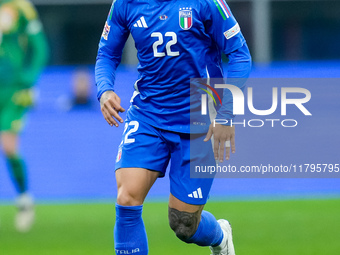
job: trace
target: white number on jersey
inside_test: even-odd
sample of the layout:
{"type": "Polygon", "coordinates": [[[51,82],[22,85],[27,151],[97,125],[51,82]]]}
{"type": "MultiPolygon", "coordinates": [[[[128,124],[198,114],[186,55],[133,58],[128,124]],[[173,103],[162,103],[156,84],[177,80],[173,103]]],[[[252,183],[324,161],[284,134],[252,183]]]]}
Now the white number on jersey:
{"type": "Polygon", "coordinates": [[[163,52],[158,52],[157,48],[158,46],[163,44],[163,37],[161,33],[159,32],[155,32],[151,34],[151,37],[158,37],[158,40],[153,43],[153,47],[154,57],[164,57],[165,55],[165,53],[163,52]]]}
{"type": "Polygon", "coordinates": [[[177,43],[177,37],[176,33],[172,32],[169,32],[165,33],[165,37],[171,37],[171,39],[166,45],[166,54],[163,52],[158,52],[158,46],[163,44],[163,35],[159,32],[153,32],[151,35],[151,37],[156,37],[159,39],[153,43],[153,47],[154,57],[163,57],[167,55],[170,56],[178,56],[180,55],[178,51],[173,52],[171,49],[171,46],[177,43]]]}

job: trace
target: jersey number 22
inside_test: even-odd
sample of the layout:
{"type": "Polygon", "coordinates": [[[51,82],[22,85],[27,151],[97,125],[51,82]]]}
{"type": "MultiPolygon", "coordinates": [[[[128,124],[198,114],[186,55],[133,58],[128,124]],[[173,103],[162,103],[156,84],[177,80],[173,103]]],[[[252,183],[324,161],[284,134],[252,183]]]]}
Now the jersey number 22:
{"type": "Polygon", "coordinates": [[[167,55],[168,56],[178,56],[180,55],[178,51],[173,51],[171,50],[171,46],[177,43],[177,37],[176,33],[172,32],[167,32],[165,33],[165,37],[171,37],[171,39],[166,45],[166,53],[164,52],[158,52],[158,46],[162,45],[164,41],[163,40],[163,35],[159,32],[153,32],[151,35],[151,37],[156,37],[159,39],[153,43],[153,47],[154,57],[163,57],[167,55]]]}

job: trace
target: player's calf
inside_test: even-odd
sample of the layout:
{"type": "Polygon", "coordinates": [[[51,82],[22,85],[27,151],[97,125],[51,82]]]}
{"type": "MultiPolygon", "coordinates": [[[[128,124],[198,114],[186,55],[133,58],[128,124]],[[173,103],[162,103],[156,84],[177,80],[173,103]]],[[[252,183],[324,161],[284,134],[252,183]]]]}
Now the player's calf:
{"type": "Polygon", "coordinates": [[[197,229],[198,225],[200,221],[200,211],[199,211],[192,213],[176,210],[178,209],[171,208],[169,207],[168,215],[169,219],[169,223],[171,228],[179,239],[185,242],[188,242],[193,235],[194,235],[197,229]]]}
{"type": "Polygon", "coordinates": [[[193,213],[179,211],[173,208],[169,208],[169,218],[170,226],[173,230],[178,238],[183,241],[187,243],[194,243],[200,246],[218,246],[222,241],[224,235],[221,227],[212,214],[208,212],[203,210],[202,212],[198,211],[193,213]]]}
{"type": "Polygon", "coordinates": [[[116,255],[124,254],[147,255],[148,253],[148,246],[147,237],[142,217],[142,205],[136,206],[122,206],[116,203],[116,223],[114,229],[114,237],[115,249],[116,255]]]}

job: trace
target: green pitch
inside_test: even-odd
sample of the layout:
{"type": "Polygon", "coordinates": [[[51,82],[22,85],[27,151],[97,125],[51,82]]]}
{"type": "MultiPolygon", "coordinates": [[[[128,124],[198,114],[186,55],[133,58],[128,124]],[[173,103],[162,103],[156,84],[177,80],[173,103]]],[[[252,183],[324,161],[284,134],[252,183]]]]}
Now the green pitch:
{"type": "MultiPolygon", "coordinates": [[[[237,255],[338,255],[340,250],[340,200],[315,200],[236,202],[210,202],[206,208],[218,218],[226,218],[230,220],[233,226],[235,247],[237,255]]],[[[0,254],[9,255],[84,255],[88,254],[113,255],[113,247],[112,230],[114,222],[114,205],[102,204],[70,204],[66,205],[40,205],[36,206],[37,214],[36,223],[32,231],[26,234],[17,233],[13,227],[14,207],[7,205],[0,205],[0,254]]],[[[198,247],[192,244],[188,245],[178,241],[168,226],[167,219],[167,203],[161,202],[157,203],[146,203],[144,210],[144,219],[149,239],[150,255],[209,255],[209,249],[205,247],[198,247]]]]}

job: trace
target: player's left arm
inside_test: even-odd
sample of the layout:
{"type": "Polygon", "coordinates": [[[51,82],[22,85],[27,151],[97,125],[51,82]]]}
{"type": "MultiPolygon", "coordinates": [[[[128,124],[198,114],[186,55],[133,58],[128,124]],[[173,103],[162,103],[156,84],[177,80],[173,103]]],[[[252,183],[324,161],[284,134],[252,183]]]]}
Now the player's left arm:
{"type": "MultiPolygon", "coordinates": [[[[226,54],[229,60],[228,66],[227,83],[239,87],[242,91],[245,85],[245,81],[249,76],[251,68],[251,58],[249,50],[238,23],[232,14],[227,4],[222,0],[207,0],[210,12],[205,14],[207,31],[211,36],[213,40],[218,46],[221,51],[226,54]]],[[[236,150],[235,143],[235,127],[229,125],[211,124],[207,135],[204,141],[208,141],[213,135],[214,141],[214,151],[215,159],[222,162],[224,158],[224,152],[226,146],[226,159],[229,160],[230,156],[230,147],[233,154],[236,150]]],[[[228,90],[224,89],[222,105],[217,114],[216,119],[232,120],[234,118],[232,106],[232,98],[231,94],[228,90]]]]}
{"type": "MultiPolygon", "coordinates": [[[[233,113],[233,100],[231,92],[227,89],[223,89],[223,94],[222,105],[217,114],[215,120],[224,120],[221,122],[229,122],[226,124],[218,124],[217,125],[218,121],[211,125],[208,132],[207,137],[209,140],[213,133],[214,135],[214,150],[215,158],[221,161],[223,161],[224,150],[226,154],[225,159],[230,160],[230,150],[233,154],[236,152],[235,139],[235,126],[230,124],[233,120],[235,116],[233,113]]],[[[242,90],[244,90],[245,86],[245,82],[249,75],[251,67],[250,57],[248,48],[245,42],[242,47],[234,51],[227,55],[229,60],[228,67],[227,84],[236,86],[242,90]]]]}

